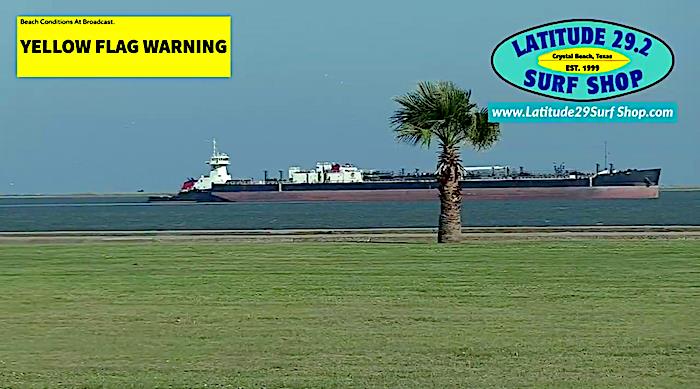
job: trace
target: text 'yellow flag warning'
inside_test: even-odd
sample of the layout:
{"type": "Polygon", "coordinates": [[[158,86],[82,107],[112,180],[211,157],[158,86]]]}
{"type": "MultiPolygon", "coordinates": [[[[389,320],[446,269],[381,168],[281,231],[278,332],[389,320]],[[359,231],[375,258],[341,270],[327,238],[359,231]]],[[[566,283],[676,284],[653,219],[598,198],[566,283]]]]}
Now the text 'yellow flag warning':
{"type": "Polygon", "coordinates": [[[17,77],[231,77],[231,16],[18,16],[17,21],[17,77]]]}

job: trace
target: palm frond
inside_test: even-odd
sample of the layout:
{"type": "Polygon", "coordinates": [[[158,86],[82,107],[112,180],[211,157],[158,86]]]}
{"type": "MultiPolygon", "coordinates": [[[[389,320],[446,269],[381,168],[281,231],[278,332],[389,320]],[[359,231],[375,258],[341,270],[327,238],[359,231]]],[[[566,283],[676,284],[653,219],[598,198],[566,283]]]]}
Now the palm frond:
{"type": "Polygon", "coordinates": [[[489,122],[488,113],[488,109],[484,108],[474,113],[474,120],[467,133],[467,140],[476,150],[482,150],[490,147],[500,138],[500,124],[493,122],[489,122]]]}
{"type": "Polygon", "coordinates": [[[405,142],[410,144],[423,146],[427,148],[430,147],[432,136],[430,129],[421,128],[414,126],[410,124],[403,124],[395,129],[396,137],[399,141],[405,142]]]}

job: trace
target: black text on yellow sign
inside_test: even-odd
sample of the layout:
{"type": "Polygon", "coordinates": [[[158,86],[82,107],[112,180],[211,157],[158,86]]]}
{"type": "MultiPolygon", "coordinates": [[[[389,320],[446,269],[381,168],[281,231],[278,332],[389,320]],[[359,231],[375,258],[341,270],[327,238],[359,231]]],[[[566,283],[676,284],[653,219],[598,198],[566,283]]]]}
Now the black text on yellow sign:
{"type": "Polygon", "coordinates": [[[213,77],[226,78],[231,76],[231,16],[18,16],[17,21],[17,77],[213,77]]]}

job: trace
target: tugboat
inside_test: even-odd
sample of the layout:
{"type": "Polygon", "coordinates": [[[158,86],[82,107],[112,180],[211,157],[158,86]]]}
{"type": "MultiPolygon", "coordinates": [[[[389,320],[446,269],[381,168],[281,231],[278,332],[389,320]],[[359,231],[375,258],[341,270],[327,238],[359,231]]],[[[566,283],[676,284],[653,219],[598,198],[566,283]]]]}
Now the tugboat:
{"type": "Polygon", "coordinates": [[[209,192],[214,184],[225,184],[233,180],[227,168],[230,164],[230,157],[225,153],[218,152],[215,138],[212,142],[213,148],[213,152],[211,158],[206,162],[210,167],[210,171],[208,176],[201,175],[199,179],[189,178],[182,183],[179,193],[174,196],[169,195],[149,196],[149,202],[164,201],[183,201],[210,202],[221,201],[211,196],[209,192]]]}

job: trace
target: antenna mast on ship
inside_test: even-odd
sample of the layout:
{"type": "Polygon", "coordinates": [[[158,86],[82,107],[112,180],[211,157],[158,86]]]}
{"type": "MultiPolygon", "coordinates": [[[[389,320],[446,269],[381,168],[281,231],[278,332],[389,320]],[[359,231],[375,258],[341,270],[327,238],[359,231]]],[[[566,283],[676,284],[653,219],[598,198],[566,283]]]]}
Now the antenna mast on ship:
{"type": "Polygon", "coordinates": [[[604,169],[607,168],[607,159],[608,155],[607,148],[607,141],[604,141],[604,169]]]}

